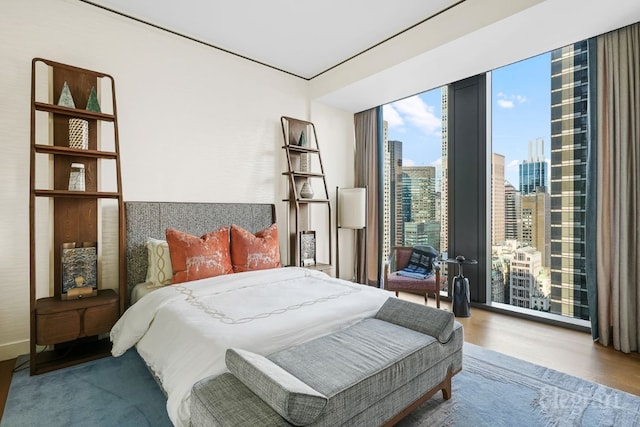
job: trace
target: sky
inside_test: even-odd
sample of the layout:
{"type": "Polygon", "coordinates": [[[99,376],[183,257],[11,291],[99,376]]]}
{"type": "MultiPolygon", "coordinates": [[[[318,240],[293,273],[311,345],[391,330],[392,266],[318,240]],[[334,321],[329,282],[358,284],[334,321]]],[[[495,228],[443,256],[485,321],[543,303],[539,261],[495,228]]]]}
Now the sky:
{"type": "MultiPolygon", "coordinates": [[[[548,162],[550,158],[550,52],[494,70],[492,74],[492,152],[505,155],[505,179],[518,188],[518,165],[524,160],[528,160],[528,142],[542,137],[544,144],[544,155],[548,162]]],[[[403,142],[403,165],[434,166],[438,167],[441,162],[441,139],[442,131],[441,88],[418,94],[383,106],[383,115],[388,124],[388,140],[399,140],[403,142]]]]}

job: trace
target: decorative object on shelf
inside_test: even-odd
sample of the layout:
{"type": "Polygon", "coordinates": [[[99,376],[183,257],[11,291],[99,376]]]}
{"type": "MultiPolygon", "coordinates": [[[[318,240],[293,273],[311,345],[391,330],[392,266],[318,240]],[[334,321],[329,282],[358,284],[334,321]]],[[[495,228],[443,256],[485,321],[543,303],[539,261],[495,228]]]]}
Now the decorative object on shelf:
{"type": "Polygon", "coordinates": [[[67,81],[64,81],[63,87],[58,101],[58,105],[71,108],[75,108],[75,104],[68,85],[67,81]]]}
{"type": "Polygon", "coordinates": [[[300,265],[303,266],[316,265],[316,246],[315,231],[300,231],[300,265]]]}
{"type": "Polygon", "coordinates": [[[69,148],[88,149],[89,128],[89,124],[87,120],[80,119],[76,118],[70,118],[69,121],[69,148]]]}
{"type": "MultiPolygon", "coordinates": [[[[368,268],[367,259],[367,235],[366,231],[367,217],[367,188],[342,188],[336,187],[336,202],[337,210],[336,233],[336,277],[339,277],[340,271],[339,266],[340,262],[339,251],[339,229],[364,230],[364,256],[365,272],[368,268]]],[[[357,262],[358,256],[356,247],[354,247],[354,266],[357,266],[357,262]]],[[[354,272],[354,278],[357,283],[361,281],[357,273],[357,267],[354,272]]]]}
{"type": "Polygon", "coordinates": [[[97,295],[97,242],[83,242],[82,247],[76,247],[76,242],[62,243],[61,256],[61,278],[62,290],[61,294],[63,299],[75,299],[97,295]]]}
{"type": "Polygon", "coordinates": [[[88,100],[86,108],[87,111],[91,111],[95,112],[100,113],[101,111],[96,91],[95,86],[92,86],[88,100]]]}
{"type": "Polygon", "coordinates": [[[69,182],[68,191],[85,191],[85,165],[81,163],[72,163],[69,178],[69,182]]]}
{"type": "Polygon", "coordinates": [[[298,141],[298,145],[303,147],[307,145],[305,132],[306,131],[302,130],[298,141]]]}
{"type": "Polygon", "coordinates": [[[310,171],[310,166],[309,161],[310,163],[310,158],[308,153],[301,153],[299,157],[299,170],[302,172],[306,172],[310,171]]]}
{"type": "Polygon", "coordinates": [[[303,183],[300,193],[300,197],[308,199],[313,198],[314,194],[314,193],[313,189],[308,181],[303,183]]]}

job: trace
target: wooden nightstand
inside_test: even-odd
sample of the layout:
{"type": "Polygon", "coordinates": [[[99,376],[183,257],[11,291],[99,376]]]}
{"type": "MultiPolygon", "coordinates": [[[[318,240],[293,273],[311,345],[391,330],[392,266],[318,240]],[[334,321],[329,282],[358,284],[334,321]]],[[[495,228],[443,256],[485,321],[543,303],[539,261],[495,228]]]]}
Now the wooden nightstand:
{"type": "Polygon", "coordinates": [[[98,340],[98,335],[108,333],[119,318],[119,297],[112,289],[98,290],[98,296],[73,300],[61,300],[54,297],[43,298],[36,301],[35,313],[36,321],[36,345],[56,345],[56,350],[43,353],[38,359],[37,374],[83,361],[91,360],[108,355],[111,347],[108,339],[98,340]],[[58,360],[61,353],[66,356],[62,360],[58,360]],[[76,341],[87,338],[83,341],[76,341]]]}

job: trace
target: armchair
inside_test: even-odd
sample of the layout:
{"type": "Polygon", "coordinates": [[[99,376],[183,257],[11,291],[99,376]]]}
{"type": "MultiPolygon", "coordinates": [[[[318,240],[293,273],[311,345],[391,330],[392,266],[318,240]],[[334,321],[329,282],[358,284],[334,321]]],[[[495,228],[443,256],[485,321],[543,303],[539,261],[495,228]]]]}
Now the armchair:
{"type": "Polygon", "coordinates": [[[442,283],[440,273],[440,265],[437,259],[439,254],[435,249],[429,246],[424,247],[432,256],[431,261],[433,272],[430,276],[423,278],[409,277],[398,273],[409,265],[414,247],[397,246],[392,248],[389,257],[385,263],[384,268],[384,289],[391,291],[395,291],[396,297],[399,291],[420,294],[424,294],[426,305],[428,300],[428,294],[435,294],[436,304],[437,308],[440,308],[440,291],[446,288],[447,282],[442,283]]]}

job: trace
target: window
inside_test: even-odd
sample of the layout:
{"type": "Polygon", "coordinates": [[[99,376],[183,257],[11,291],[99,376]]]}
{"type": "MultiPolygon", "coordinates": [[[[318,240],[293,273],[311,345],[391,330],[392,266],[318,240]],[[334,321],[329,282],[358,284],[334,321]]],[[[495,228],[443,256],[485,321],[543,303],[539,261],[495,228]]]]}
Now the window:
{"type": "Polygon", "coordinates": [[[446,127],[443,123],[446,119],[446,88],[439,88],[392,103],[383,106],[384,134],[384,171],[383,202],[384,210],[383,257],[387,259],[391,247],[398,246],[431,245],[440,253],[447,250],[446,155],[446,127]]]}
{"type": "Polygon", "coordinates": [[[588,113],[588,44],[584,41],[492,71],[492,175],[492,270],[491,301],[540,310],[571,317],[588,318],[585,272],[585,245],[584,241],[588,113]],[[499,271],[507,279],[493,281],[499,271]]]}

